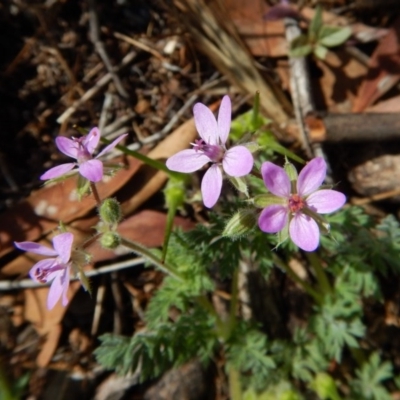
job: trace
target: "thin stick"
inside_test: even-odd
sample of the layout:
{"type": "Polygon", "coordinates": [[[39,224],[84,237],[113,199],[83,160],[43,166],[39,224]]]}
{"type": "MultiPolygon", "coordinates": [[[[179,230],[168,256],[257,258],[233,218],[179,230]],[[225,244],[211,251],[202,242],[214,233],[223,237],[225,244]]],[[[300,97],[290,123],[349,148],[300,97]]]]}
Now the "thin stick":
{"type": "MultiPolygon", "coordinates": [[[[84,104],[104,88],[112,79],[112,75],[110,72],[105,75],[91,88],[79,99],[72,104],[57,120],[59,124],[63,123],[75,112],[84,104]]],[[[137,52],[130,52],[123,58],[120,65],[115,68],[115,73],[119,71],[123,68],[131,63],[136,56],[137,52]]]]}
{"type": "MultiPolygon", "coordinates": [[[[84,273],[88,277],[92,277],[101,275],[111,273],[111,272],[138,266],[144,264],[146,260],[141,257],[137,257],[139,258],[132,259],[117,263],[115,263],[105,266],[84,273]]],[[[30,279],[22,279],[24,280],[14,281],[11,280],[7,281],[0,281],[0,291],[4,291],[20,289],[35,288],[46,286],[48,286],[52,283],[50,282],[44,284],[38,283],[30,279]]],[[[71,277],[70,280],[72,281],[79,280],[79,277],[71,277]]]]}
{"type": "Polygon", "coordinates": [[[107,53],[104,45],[100,38],[100,31],[98,17],[96,10],[96,0],[89,0],[89,11],[90,33],[90,37],[95,46],[97,52],[101,58],[108,71],[111,75],[111,77],[114,82],[116,88],[121,97],[125,99],[129,98],[128,94],[124,88],[120,79],[116,72],[116,70],[112,64],[109,57],[107,53]]]}

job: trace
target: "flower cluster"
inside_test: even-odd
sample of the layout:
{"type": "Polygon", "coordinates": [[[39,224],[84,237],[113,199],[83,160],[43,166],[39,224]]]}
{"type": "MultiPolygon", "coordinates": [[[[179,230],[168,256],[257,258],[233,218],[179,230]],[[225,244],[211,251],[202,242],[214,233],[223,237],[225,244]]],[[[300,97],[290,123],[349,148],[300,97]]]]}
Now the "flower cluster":
{"type": "MultiPolygon", "coordinates": [[[[343,206],[346,200],[344,194],[331,189],[319,189],[326,176],[326,164],[322,158],[318,157],[309,162],[298,175],[291,164],[287,164],[285,169],[270,162],[264,162],[261,167],[261,174],[266,187],[270,193],[265,195],[262,207],[266,206],[259,216],[251,209],[242,210],[235,214],[226,231],[232,237],[236,237],[252,228],[258,219],[258,226],[263,232],[272,233],[284,232],[284,239],[289,236],[298,247],[306,251],[313,251],[319,246],[320,226],[328,227],[319,215],[334,212],[343,206]]],[[[192,144],[193,148],[181,151],[169,158],[166,163],[167,167],[173,171],[189,173],[202,169],[206,164],[211,164],[204,175],[201,186],[201,190],[205,207],[212,208],[220,197],[224,175],[230,179],[244,177],[252,171],[254,163],[252,152],[244,145],[237,145],[228,149],[226,145],[231,127],[231,102],[228,96],[223,96],[217,118],[204,104],[196,103],[193,110],[195,124],[200,137],[192,144]]],[[[16,248],[49,257],[38,262],[31,268],[29,275],[37,283],[51,283],[46,307],[52,309],[60,299],[65,307],[68,303],[67,295],[72,267],[79,269],[81,262],[76,251],[72,253],[73,235],[69,233],[61,233],[53,238],[53,248],[30,242],[15,242],[16,248]]],[[[70,173],[77,167],[77,172],[92,183],[99,182],[103,177],[103,163],[98,159],[117,145],[126,135],[120,136],[107,146],[95,158],[93,155],[99,143],[100,133],[98,128],[92,128],[87,136],[79,138],[56,137],[56,144],[59,150],[77,161],[60,165],[49,170],[41,176],[42,180],[54,179],[70,173]]],[[[106,199],[102,204],[98,200],[101,222],[97,228],[103,247],[114,248],[122,242],[116,229],[122,216],[119,204],[115,199],[106,199]]],[[[83,273],[81,279],[85,287],[85,278],[83,273]]]]}
{"type": "MultiPolygon", "coordinates": [[[[320,231],[318,225],[322,219],[318,214],[332,213],[342,207],[346,200],[342,193],[329,189],[318,190],[326,176],[326,165],[324,160],[319,157],[309,162],[307,166],[302,170],[297,180],[293,182],[283,168],[277,166],[270,162],[263,162],[261,172],[266,187],[275,197],[275,202],[264,209],[259,217],[258,224],[261,230],[268,233],[275,233],[287,230],[292,240],[297,246],[306,251],[313,251],[318,247],[320,231]]],[[[201,103],[197,103],[193,110],[195,124],[201,139],[195,141],[192,149],[184,150],[179,152],[167,160],[166,164],[169,169],[180,172],[190,173],[198,170],[208,163],[213,163],[203,177],[201,188],[204,205],[210,208],[215,205],[220,195],[223,177],[221,167],[228,176],[241,177],[249,174],[253,167],[253,157],[250,151],[244,146],[235,146],[228,150],[225,145],[229,134],[231,121],[231,103],[228,96],[223,96],[217,120],[210,109],[201,103]]]]}

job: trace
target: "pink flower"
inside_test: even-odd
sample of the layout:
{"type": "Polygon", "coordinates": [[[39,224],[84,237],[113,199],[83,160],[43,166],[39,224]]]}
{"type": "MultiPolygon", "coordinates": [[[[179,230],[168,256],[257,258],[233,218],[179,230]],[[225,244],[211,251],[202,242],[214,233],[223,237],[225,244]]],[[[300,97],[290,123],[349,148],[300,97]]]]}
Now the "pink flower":
{"type": "Polygon", "coordinates": [[[220,107],[217,120],[210,109],[201,103],[195,104],[193,110],[195,124],[201,139],[195,141],[193,148],[181,151],[169,158],[166,163],[167,167],[173,171],[189,173],[199,170],[210,161],[213,165],[208,169],[203,178],[201,188],[204,203],[206,207],[211,208],[216,204],[221,192],[223,176],[220,166],[229,175],[235,177],[239,177],[247,175],[251,171],[254,162],[251,152],[244,146],[235,146],[228,150],[225,145],[229,134],[231,122],[231,102],[228,95],[223,97],[220,107]]]}
{"type": "Polygon", "coordinates": [[[15,246],[20,249],[42,255],[52,257],[37,262],[31,269],[29,273],[31,279],[39,283],[46,283],[52,281],[47,301],[47,307],[50,311],[61,297],[63,306],[67,306],[68,302],[67,293],[69,285],[71,264],[70,259],[73,240],[73,233],[61,233],[53,238],[53,249],[47,247],[33,242],[15,242],[15,246]]]}
{"type": "Polygon", "coordinates": [[[269,21],[273,21],[285,18],[301,19],[301,14],[296,10],[292,8],[291,7],[289,1],[285,0],[281,0],[280,3],[277,4],[269,8],[268,12],[264,15],[264,19],[269,21]]]}
{"type": "Polygon", "coordinates": [[[334,190],[327,189],[317,190],[324,181],[326,174],[326,164],[322,157],[317,157],[309,162],[300,173],[296,182],[292,185],[289,177],[284,169],[269,162],[262,163],[261,171],[265,185],[271,193],[277,197],[278,202],[265,208],[260,215],[258,223],[261,230],[268,233],[275,233],[285,229],[288,224],[290,237],[297,246],[306,251],[313,251],[318,247],[320,234],[318,225],[314,218],[318,218],[317,213],[323,214],[334,212],[343,206],[346,200],[343,194],[334,190]]]}
{"type": "Polygon", "coordinates": [[[121,135],[107,146],[93,159],[93,154],[100,140],[100,130],[96,127],[90,130],[88,135],[78,138],[74,138],[70,139],[59,135],[56,139],[56,145],[61,152],[70,157],[76,159],[76,162],[63,164],[52,168],[43,174],[40,178],[41,180],[45,180],[57,178],[67,173],[77,166],[80,174],[85,178],[92,182],[99,182],[103,177],[103,163],[97,159],[112,149],[128,134],[121,135]]]}

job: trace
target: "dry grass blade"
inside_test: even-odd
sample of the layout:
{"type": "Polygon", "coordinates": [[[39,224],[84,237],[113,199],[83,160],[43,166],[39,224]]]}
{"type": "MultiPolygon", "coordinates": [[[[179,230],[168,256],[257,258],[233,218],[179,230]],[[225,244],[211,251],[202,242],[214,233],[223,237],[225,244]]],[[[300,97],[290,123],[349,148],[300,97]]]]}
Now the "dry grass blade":
{"type": "Polygon", "coordinates": [[[261,96],[261,105],[266,114],[280,126],[284,126],[288,120],[288,112],[291,108],[280,87],[270,82],[266,82],[257,69],[255,62],[238,35],[232,23],[226,18],[227,12],[223,10],[223,5],[217,2],[207,5],[204,1],[192,0],[174,0],[174,5],[179,16],[179,20],[183,22],[196,40],[195,44],[208,56],[219,70],[239,89],[252,95],[258,91],[261,96]]]}

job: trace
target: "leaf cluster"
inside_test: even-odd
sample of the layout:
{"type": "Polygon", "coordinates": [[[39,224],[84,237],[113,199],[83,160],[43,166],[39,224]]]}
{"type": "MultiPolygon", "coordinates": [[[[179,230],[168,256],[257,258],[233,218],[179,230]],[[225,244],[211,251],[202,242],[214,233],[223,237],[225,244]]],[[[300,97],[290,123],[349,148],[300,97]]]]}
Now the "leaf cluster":
{"type": "Polygon", "coordinates": [[[322,19],[322,10],[320,6],[317,6],[315,14],[309,26],[307,35],[302,34],[293,40],[290,44],[290,55],[293,57],[302,57],[312,53],[317,57],[324,60],[329,49],[328,48],[337,46],[342,44],[351,36],[352,32],[349,27],[341,27],[324,25],[322,19]]]}

